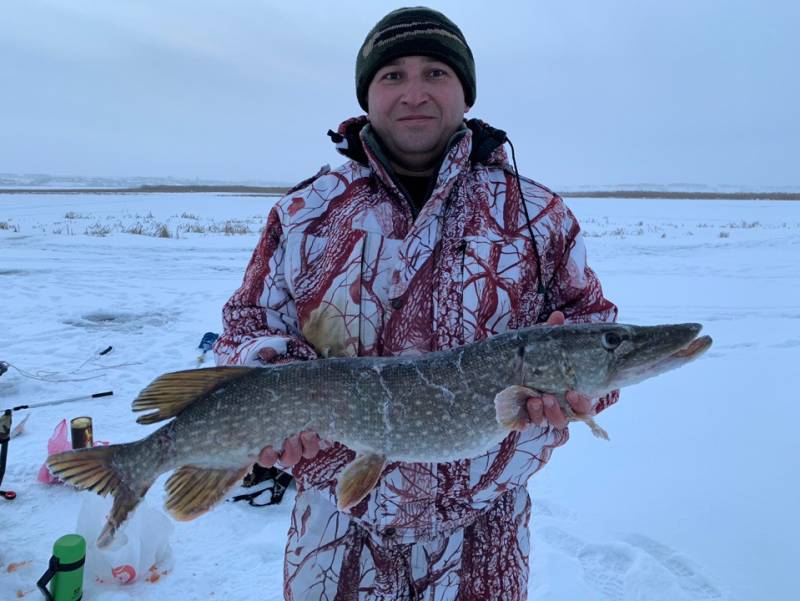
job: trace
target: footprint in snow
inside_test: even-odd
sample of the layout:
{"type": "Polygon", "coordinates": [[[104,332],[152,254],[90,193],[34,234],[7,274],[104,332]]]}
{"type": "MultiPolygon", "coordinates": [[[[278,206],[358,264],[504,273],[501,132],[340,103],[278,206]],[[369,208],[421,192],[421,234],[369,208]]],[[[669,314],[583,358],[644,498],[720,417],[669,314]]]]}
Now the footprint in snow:
{"type": "Polygon", "coordinates": [[[623,543],[597,544],[591,544],[557,527],[546,527],[538,533],[548,544],[569,556],[577,559],[583,568],[583,574],[585,581],[602,594],[602,598],[607,601],[620,601],[624,599],[625,576],[633,564],[635,557],[635,553],[630,546],[623,543]]]}
{"type": "Polygon", "coordinates": [[[648,582],[647,588],[662,578],[664,584],[682,592],[681,599],[700,600],[722,599],[722,593],[704,577],[688,559],[682,557],[669,547],[639,534],[627,535],[623,540],[604,543],[590,543],[557,527],[550,526],[540,529],[539,536],[550,546],[575,559],[582,565],[584,581],[601,594],[604,601],[623,601],[629,597],[628,593],[639,588],[643,583],[648,582]]]}
{"type": "Polygon", "coordinates": [[[712,585],[706,578],[701,575],[688,559],[682,557],[672,549],[660,543],[640,534],[631,534],[623,538],[626,542],[642,550],[655,559],[670,572],[673,574],[678,585],[693,599],[718,599],[722,597],[721,592],[712,585]]]}
{"type": "Polygon", "coordinates": [[[543,540],[553,547],[572,557],[576,557],[586,544],[583,540],[576,537],[556,527],[547,527],[542,529],[538,534],[543,540]]]}
{"type": "Polygon", "coordinates": [[[617,543],[609,543],[605,544],[587,544],[579,552],[577,556],[584,570],[584,577],[588,583],[601,592],[607,601],[623,601],[625,591],[625,577],[635,560],[635,554],[629,546],[617,543]]]}

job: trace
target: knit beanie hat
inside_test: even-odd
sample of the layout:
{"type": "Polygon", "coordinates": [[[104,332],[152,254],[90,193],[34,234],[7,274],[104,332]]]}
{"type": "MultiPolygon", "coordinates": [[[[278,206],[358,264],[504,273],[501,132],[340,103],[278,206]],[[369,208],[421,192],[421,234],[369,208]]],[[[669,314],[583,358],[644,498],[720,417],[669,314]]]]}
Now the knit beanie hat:
{"type": "Polygon", "coordinates": [[[376,72],[388,62],[404,56],[415,55],[429,56],[446,63],[455,71],[462,85],[467,106],[473,106],[476,96],[476,79],[473,55],[460,29],[442,13],[425,7],[400,8],[389,13],[378,22],[369,33],[359,51],[356,62],[356,91],[360,106],[367,112],[367,96],[368,88],[376,72]]]}

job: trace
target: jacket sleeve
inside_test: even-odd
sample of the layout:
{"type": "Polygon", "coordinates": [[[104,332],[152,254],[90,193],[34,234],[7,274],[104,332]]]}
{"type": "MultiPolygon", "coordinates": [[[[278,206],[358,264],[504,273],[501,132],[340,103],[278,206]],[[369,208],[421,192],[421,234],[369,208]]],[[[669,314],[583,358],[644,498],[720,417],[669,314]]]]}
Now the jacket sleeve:
{"type": "MultiPolygon", "coordinates": [[[[588,266],[586,250],[578,222],[572,213],[561,200],[557,197],[563,217],[562,235],[558,244],[560,248],[553,249],[553,254],[562,258],[555,264],[549,288],[551,310],[562,310],[568,323],[616,322],[618,310],[614,304],[604,297],[600,282],[593,270],[588,266]]],[[[618,400],[620,392],[616,390],[593,402],[594,412],[598,413],[618,400]]]]}
{"type": "Polygon", "coordinates": [[[223,332],[213,348],[217,365],[263,366],[264,362],[257,355],[262,348],[271,348],[277,352],[271,363],[279,363],[317,358],[315,351],[301,336],[294,300],[287,287],[284,271],[285,241],[277,204],[271,211],[262,235],[246,269],[242,285],[223,306],[223,332]]]}

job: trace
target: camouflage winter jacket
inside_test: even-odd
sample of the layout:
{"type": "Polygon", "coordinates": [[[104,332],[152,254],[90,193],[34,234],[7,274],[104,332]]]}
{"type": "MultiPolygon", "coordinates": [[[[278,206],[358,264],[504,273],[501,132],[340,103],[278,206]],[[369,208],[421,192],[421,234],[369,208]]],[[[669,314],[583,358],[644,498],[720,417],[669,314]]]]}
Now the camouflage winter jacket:
{"type": "MultiPolygon", "coordinates": [[[[569,322],[612,321],[617,308],[603,296],[599,282],[587,263],[577,220],[557,195],[527,178],[520,179],[527,207],[528,223],[517,180],[503,149],[504,133],[474,119],[455,135],[441,164],[432,194],[417,216],[364,117],[343,122],[337,133],[330,132],[340,151],[351,159],[333,172],[327,168],[289,192],[275,204],[245,274],[243,283],[223,308],[224,331],[214,348],[219,365],[259,365],[258,352],[266,346],[276,350],[278,362],[337,356],[388,356],[446,349],[547,320],[550,311],[562,310],[569,322]]],[[[525,485],[529,477],[546,463],[553,448],[566,442],[568,432],[534,427],[523,433],[514,433],[479,457],[439,464],[395,463],[387,465],[377,488],[350,513],[373,532],[389,531],[406,540],[441,533],[471,521],[506,489],[525,485]]],[[[311,460],[302,460],[293,470],[301,493],[312,489],[335,503],[336,474],[355,454],[338,443],[311,460]]],[[[615,394],[597,401],[597,411],[617,400],[615,394]]]]}

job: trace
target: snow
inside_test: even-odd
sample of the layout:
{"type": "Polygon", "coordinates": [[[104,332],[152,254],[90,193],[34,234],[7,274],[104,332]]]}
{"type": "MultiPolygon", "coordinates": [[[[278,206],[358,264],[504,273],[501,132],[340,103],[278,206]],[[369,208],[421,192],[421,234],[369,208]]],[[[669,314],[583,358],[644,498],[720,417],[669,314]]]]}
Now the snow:
{"type": "MultiPolygon", "coordinates": [[[[793,570],[799,552],[800,460],[800,407],[795,378],[800,355],[800,202],[574,199],[568,202],[583,225],[590,264],[600,275],[607,295],[621,307],[620,320],[628,323],[701,322],[716,342],[706,357],[682,369],[623,391],[622,400],[597,418],[612,437],[609,443],[597,440],[580,424],[571,426],[571,440],[528,485],[534,499],[531,598],[538,601],[785,600],[796,598],[793,570]]],[[[208,194],[0,195],[0,359],[15,366],[0,378],[0,408],[113,390],[112,397],[16,412],[15,424],[30,414],[24,433],[11,441],[3,488],[17,491],[17,500],[0,502],[0,599],[40,598],[34,583],[46,569],[53,541],[72,530],[89,493],[37,482],[36,474],[46,455],[47,441],[60,419],[90,414],[96,440],[123,442],[136,439],[155,427],[138,426],[128,408],[136,393],[160,373],[196,367],[202,333],[220,330],[220,307],[238,285],[272,198],[208,194]]],[[[138,581],[128,585],[85,583],[85,599],[111,601],[175,599],[281,599],[282,550],[292,500],[291,491],[281,506],[265,508],[226,503],[191,523],[172,522],[170,558],[157,582],[138,581]]],[[[164,475],[147,494],[147,504],[161,511],[164,475]]]]}

